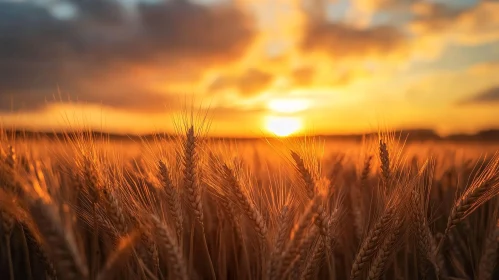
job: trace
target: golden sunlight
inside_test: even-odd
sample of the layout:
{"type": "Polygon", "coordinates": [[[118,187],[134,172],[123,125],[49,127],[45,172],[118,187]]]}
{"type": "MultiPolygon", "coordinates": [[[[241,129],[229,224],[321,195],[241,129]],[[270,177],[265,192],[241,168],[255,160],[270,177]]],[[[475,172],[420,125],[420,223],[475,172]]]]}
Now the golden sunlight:
{"type": "Polygon", "coordinates": [[[299,118],[293,117],[272,116],[268,116],[266,122],[266,127],[268,131],[276,135],[281,137],[285,137],[290,135],[296,132],[302,128],[302,122],[299,118]]]}
{"type": "Polygon", "coordinates": [[[309,107],[309,103],[307,100],[299,99],[272,99],[268,104],[269,109],[279,113],[293,113],[305,110],[309,107]]]}

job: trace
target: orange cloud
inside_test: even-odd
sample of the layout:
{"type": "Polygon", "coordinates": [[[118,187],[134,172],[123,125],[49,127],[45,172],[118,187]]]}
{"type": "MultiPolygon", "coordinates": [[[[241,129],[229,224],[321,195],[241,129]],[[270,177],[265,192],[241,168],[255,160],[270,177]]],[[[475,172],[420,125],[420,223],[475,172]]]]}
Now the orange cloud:
{"type": "Polygon", "coordinates": [[[499,86],[495,86],[488,89],[478,93],[472,97],[461,101],[460,104],[464,105],[479,104],[493,104],[495,105],[499,103],[499,86]]]}
{"type": "Polygon", "coordinates": [[[229,76],[222,76],[217,78],[209,87],[209,91],[216,91],[233,88],[237,90],[240,95],[244,97],[248,97],[253,96],[259,94],[269,86],[273,79],[272,75],[263,71],[256,69],[248,69],[238,76],[233,75],[229,76]]]}
{"type": "Polygon", "coordinates": [[[0,111],[41,109],[46,105],[45,100],[50,98],[59,88],[66,94],[82,101],[129,110],[158,110],[171,100],[168,96],[176,93],[149,87],[159,80],[167,81],[174,77],[175,83],[186,79],[190,84],[199,79],[208,68],[233,62],[243,55],[255,36],[251,18],[234,6],[229,5],[213,7],[193,4],[188,1],[178,1],[141,5],[135,9],[135,16],[131,16],[119,2],[109,1],[74,2],[78,9],[77,17],[68,21],[61,20],[52,16],[46,8],[35,4],[0,3],[0,32],[7,43],[0,45],[0,101],[14,100],[0,105],[0,111]],[[140,74],[151,81],[137,79],[136,69],[145,68],[140,74]]]}
{"type": "MultiPolygon", "coordinates": [[[[344,19],[329,19],[330,1],[285,1],[267,0],[196,4],[192,1],[161,1],[155,4],[142,4],[126,9],[117,1],[74,1],[79,14],[70,20],[56,19],[42,5],[0,3],[0,33],[8,39],[0,48],[0,112],[10,112],[12,103],[15,110],[39,112],[48,106],[52,108],[53,95],[60,89],[63,101],[68,95],[72,100],[80,100],[89,107],[100,106],[117,118],[126,119],[120,114],[129,114],[146,121],[148,115],[157,115],[158,120],[178,109],[188,95],[209,102],[215,119],[222,121],[250,120],[268,113],[264,105],[273,98],[300,98],[311,102],[310,114],[318,119],[333,108],[337,117],[347,116],[354,106],[363,108],[354,110],[358,116],[368,106],[389,105],[408,115],[407,106],[421,106],[429,103],[442,105],[492,87],[492,66],[477,66],[462,73],[428,75],[421,79],[407,77],[402,81],[394,81],[394,75],[419,58],[435,59],[448,44],[472,45],[499,39],[499,2],[481,1],[478,5],[457,9],[431,2],[412,0],[352,0],[352,8],[368,19],[362,24],[344,19]],[[374,23],[370,21],[375,13],[392,14],[402,11],[404,19],[400,22],[374,23]],[[454,83],[471,77],[488,78],[486,82],[471,81],[457,88],[454,83]],[[439,84],[439,90],[454,93],[436,97],[435,84],[439,84]]],[[[123,127],[128,124],[118,121],[123,127]]]]}
{"type": "Polygon", "coordinates": [[[293,86],[301,87],[305,87],[309,86],[313,84],[313,80],[315,73],[315,69],[312,67],[300,67],[300,68],[293,70],[291,74],[291,78],[293,83],[293,86]]]}
{"type": "Polygon", "coordinates": [[[361,60],[370,57],[387,57],[395,55],[398,56],[406,52],[406,38],[396,27],[386,26],[367,28],[357,28],[338,23],[326,23],[322,22],[318,23],[311,22],[305,31],[305,33],[302,45],[304,51],[321,51],[336,59],[352,58],[361,60]]]}
{"type": "Polygon", "coordinates": [[[409,29],[418,36],[425,37],[433,37],[433,40],[437,40],[443,44],[450,42],[448,41],[469,45],[474,45],[497,40],[499,39],[499,17],[496,16],[499,12],[499,2],[486,1],[482,1],[474,6],[466,9],[454,9],[441,4],[426,2],[418,2],[412,6],[412,11],[416,14],[416,18],[410,23],[409,29]]]}

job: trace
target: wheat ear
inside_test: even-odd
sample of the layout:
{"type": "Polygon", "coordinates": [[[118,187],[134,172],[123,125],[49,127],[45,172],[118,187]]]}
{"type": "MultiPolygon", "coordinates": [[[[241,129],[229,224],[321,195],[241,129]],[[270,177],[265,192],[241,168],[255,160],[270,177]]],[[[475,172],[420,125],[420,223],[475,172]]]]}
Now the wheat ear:
{"type": "Polygon", "coordinates": [[[128,227],[124,213],[124,211],[120,204],[120,203],[116,196],[112,190],[105,187],[102,191],[104,197],[106,209],[110,219],[113,225],[118,231],[118,236],[128,233],[128,227]]]}
{"type": "MultiPolygon", "coordinates": [[[[316,184],[313,178],[312,174],[309,169],[305,167],[304,161],[298,154],[292,151],[291,154],[295,162],[296,166],[301,178],[304,183],[307,195],[310,199],[314,199],[316,196],[316,184]]],[[[317,215],[315,222],[320,231],[320,234],[328,239],[328,229],[329,219],[322,202],[317,203],[313,208],[317,215]]]]}
{"type": "Polygon", "coordinates": [[[410,203],[411,203],[409,211],[412,219],[411,223],[416,239],[416,246],[420,276],[425,279],[427,272],[427,263],[429,262],[433,267],[437,275],[439,274],[439,267],[435,255],[439,252],[436,252],[436,242],[430,230],[422,202],[420,196],[419,190],[413,190],[410,203]]]}
{"type": "Polygon", "coordinates": [[[55,214],[55,209],[49,204],[44,203],[40,198],[30,203],[30,212],[34,222],[43,239],[50,256],[57,268],[59,275],[64,275],[65,279],[83,280],[88,277],[88,271],[82,260],[78,251],[72,235],[64,231],[63,227],[55,214]]]}
{"type": "Polygon", "coordinates": [[[363,167],[361,174],[360,181],[360,185],[361,187],[365,187],[366,186],[370,171],[371,171],[371,168],[373,156],[371,155],[365,159],[363,167]]]}
{"type": "Polygon", "coordinates": [[[298,258],[294,266],[293,272],[295,277],[298,278],[303,272],[305,268],[307,260],[308,253],[313,246],[319,235],[319,230],[317,227],[313,227],[310,231],[305,239],[303,240],[298,249],[298,258]]]}
{"type": "Polygon", "coordinates": [[[290,209],[288,205],[284,205],[281,210],[278,220],[278,229],[274,244],[273,249],[271,256],[270,263],[268,266],[268,279],[275,279],[278,275],[277,266],[280,258],[283,252],[284,247],[289,235],[292,225],[292,217],[290,209]]]}
{"type": "Polygon", "coordinates": [[[164,248],[168,262],[171,267],[171,275],[172,279],[186,280],[189,279],[187,271],[187,267],[178,244],[175,242],[175,238],[171,235],[169,230],[165,224],[155,215],[151,215],[151,221],[155,231],[158,240],[158,245],[164,248]]]}
{"type": "Polygon", "coordinates": [[[301,277],[301,278],[305,280],[312,279],[314,278],[314,275],[319,267],[324,255],[326,247],[324,238],[318,240],[317,244],[315,245],[314,250],[311,256],[307,261],[305,265],[305,268],[301,277]]]}
{"type": "Polygon", "coordinates": [[[120,268],[124,266],[132,255],[133,250],[139,240],[140,232],[136,231],[133,233],[120,238],[117,248],[114,250],[108,258],[104,267],[99,273],[96,280],[102,280],[113,279],[118,273],[120,268]]]}
{"type": "Polygon", "coordinates": [[[317,214],[314,210],[320,201],[322,197],[318,196],[311,201],[310,201],[305,211],[301,216],[299,220],[296,224],[292,233],[291,238],[282,254],[277,266],[278,275],[282,277],[282,275],[286,274],[292,264],[298,260],[299,247],[305,237],[306,233],[306,229],[309,227],[310,223],[314,221],[317,215],[317,214]]]}
{"type": "Polygon", "coordinates": [[[230,188],[237,199],[237,201],[243,209],[244,213],[252,223],[254,229],[257,233],[262,243],[262,244],[266,244],[267,238],[266,240],[267,228],[263,217],[254,204],[246,194],[243,190],[239,182],[231,168],[224,164],[223,168],[224,172],[225,179],[230,188]]]}
{"type": "Polygon", "coordinates": [[[376,280],[380,279],[385,269],[386,264],[389,259],[390,255],[394,252],[396,242],[399,238],[401,233],[401,229],[404,221],[400,218],[396,218],[390,232],[381,246],[378,251],[376,256],[373,261],[370,267],[368,274],[368,280],[376,280]]]}
{"type": "Polygon", "coordinates": [[[306,168],[304,160],[299,156],[296,152],[292,151],[291,154],[296,166],[296,168],[304,184],[305,190],[307,195],[309,199],[313,199],[313,196],[314,198],[316,192],[315,187],[315,183],[314,176],[313,178],[311,171],[306,168]]]}
{"type": "Polygon", "coordinates": [[[159,256],[157,247],[155,243],[151,238],[149,234],[145,232],[141,234],[140,238],[142,242],[142,248],[138,251],[142,260],[147,260],[151,262],[152,264],[153,272],[155,273],[159,271],[159,256]]]}
{"type": "Polygon", "coordinates": [[[177,235],[177,239],[181,242],[182,238],[183,226],[183,221],[182,210],[180,202],[178,193],[171,179],[170,173],[165,163],[160,160],[159,163],[159,172],[163,189],[166,195],[167,199],[168,208],[173,219],[175,223],[175,227],[177,235]]]}
{"type": "Polygon", "coordinates": [[[468,216],[483,204],[499,193],[499,155],[496,155],[480,174],[476,176],[469,187],[456,202],[449,216],[446,228],[443,237],[440,241],[436,251],[440,251],[446,238],[454,227],[468,216]]]}
{"type": "Polygon", "coordinates": [[[381,169],[382,177],[386,185],[389,181],[391,176],[390,163],[390,158],[388,149],[387,144],[384,140],[380,139],[379,146],[379,151],[381,163],[381,169]]]}
{"type": "Polygon", "coordinates": [[[40,241],[38,241],[36,237],[32,234],[30,229],[28,229],[28,226],[22,225],[26,228],[24,232],[31,249],[33,249],[35,254],[44,266],[46,275],[51,279],[54,280],[58,279],[57,278],[57,274],[53,264],[47,255],[45,251],[41,246],[40,241]]]}
{"type": "Polygon", "coordinates": [[[197,140],[195,135],[193,125],[188,130],[186,135],[186,139],[184,143],[183,171],[184,181],[184,189],[187,195],[187,200],[189,201],[191,208],[194,213],[196,218],[202,227],[204,228],[204,221],[202,199],[201,191],[199,185],[196,181],[197,164],[196,153],[197,140]]]}
{"type": "MultiPolygon", "coordinates": [[[[7,154],[4,159],[4,162],[0,162],[0,166],[3,168],[0,171],[0,187],[4,189],[15,193],[19,191],[13,183],[16,180],[13,178],[15,163],[16,165],[16,155],[15,150],[13,146],[9,145],[7,154]]],[[[15,217],[4,211],[0,209],[0,216],[2,225],[3,233],[3,239],[6,248],[10,279],[14,279],[14,271],[11,248],[11,236],[15,226],[16,221],[15,217]]]]}
{"type": "Polygon", "coordinates": [[[497,265],[497,254],[499,238],[499,221],[487,238],[485,244],[484,250],[481,256],[479,265],[478,270],[478,280],[488,280],[492,279],[493,273],[497,265]]]}
{"type": "Polygon", "coordinates": [[[386,210],[363,241],[359,251],[354,261],[351,272],[350,279],[354,280],[359,278],[364,268],[371,260],[376,251],[376,249],[380,246],[387,229],[391,224],[395,216],[395,209],[389,206],[386,210]]]}

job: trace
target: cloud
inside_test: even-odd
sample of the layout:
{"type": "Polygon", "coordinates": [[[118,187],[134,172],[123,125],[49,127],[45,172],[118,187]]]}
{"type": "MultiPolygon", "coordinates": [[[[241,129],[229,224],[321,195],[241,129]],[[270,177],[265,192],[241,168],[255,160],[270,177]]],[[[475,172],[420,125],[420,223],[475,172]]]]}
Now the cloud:
{"type": "Polygon", "coordinates": [[[337,20],[333,21],[308,15],[303,30],[303,39],[301,45],[303,52],[318,51],[337,61],[344,59],[355,59],[361,61],[374,59],[383,60],[390,58],[400,61],[409,61],[413,59],[435,59],[448,44],[462,45],[478,45],[499,40],[499,8],[499,1],[479,1],[474,4],[470,3],[465,5],[452,3],[414,0],[397,1],[393,0],[353,0],[351,7],[350,21],[337,20]],[[373,21],[378,16],[379,22],[373,21]]]}
{"type": "Polygon", "coordinates": [[[499,86],[495,86],[495,87],[490,88],[481,92],[470,98],[466,99],[461,102],[462,105],[481,104],[499,104],[499,86]]]}
{"type": "Polygon", "coordinates": [[[243,73],[239,75],[233,75],[221,76],[216,79],[209,87],[210,91],[214,92],[226,89],[236,89],[241,96],[246,97],[250,97],[258,95],[268,87],[272,82],[274,77],[269,73],[256,69],[252,68],[248,69],[243,73]]]}
{"type": "Polygon", "coordinates": [[[498,72],[499,70],[499,60],[491,60],[489,61],[480,63],[472,65],[467,69],[467,72],[471,75],[475,75],[478,77],[489,74],[494,74],[498,72]]]}
{"type": "Polygon", "coordinates": [[[372,24],[376,19],[376,15],[382,14],[385,16],[389,15],[390,17],[394,15],[399,12],[405,13],[411,4],[421,0],[351,0],[351,4],[350,8],[348,12],[348,20],[357,26],[368,26],[372,24]]]}
{"type": "Polygon", "coordinates": [[[406,39],[403,33],[395,27],[389,26],[380,26],[369,28],[358,28],[341,23],[321,22],[313,22],[311,21],[306,28],[302,45],[303,51],[322,51],[335,58],[355,58],[364,59],[368,57],[384,57],[396,54],[398,55],[406,53],[406,39]]]}
{"type": "Polygon", "coordinates": [[[391,10],[396,9],[402,7],[406,7],[408,4],[419,1],[417,0],[353,0],[353,3],[356,8],[362,11],[369,12],[375,12],[383,10],[391,10]]]}
{"type": "Polygon", "coordinates": [[[262,114],[268,112],[268,109],[260,106],[255,107],[251,108],[243,108],[231,106],[220,106],[216,107],[210,108],[209,117],[218,120],[232,121],[235,117],[240,119],[249,118],[253,118],[257,114],[262,114]]]}
{"type": "Polygon", "coordinates": [[[315,69],[311,67],[301,67],[292,71],[291,76],[292,84],[295,86],[301,87],[305,87],[309,86],[313,83],[313,79],[315,74],[315,69]]]}
{"type": "MultiPolygon", "coordinates": [[[[291,1],[279,4],[279,14],[269,18],[267,5],[275,6],[274,0],[254,1],[210,1],[199,4],[185,0],[167,1],[131,1],[97,0],[92,1],[64,0],[66,4],[74,8],[73,15],[49,8],[44,1],[0,3],[0,113],[15,110],[41,110],[58,98],[58,88],[64,101],[67,97],[87,103],[98,104],[125,112],[158,112],[177,106],[183,94],[205,94],[227,114],[257,115],[259,112],[245,111],[245,106],[252,106],[260,93],[266,93],[262,100],[301,91],[306,98],[326,100],[333,92],[339,92],[338,99],[365,98],[363,92],[390,84],[398,72],[428,52],[424,47],[426,42],[434,43],[440,51],[447,43],[478,44],[499,38],[499,1],[483,1],[471,6],[446,5],[433,2],[413,0],[352,0],[354,6],[373,17],[363,26],[351,22],[349,11],[344,16],[335,10],[332,17],[330,8],[345,5],[344,0],[331,4],[324,1],[291,1]]],[[[440,104],[452,103],[478,88],[490,86],[469,80],[456,90],[450,82],[448,87],[453,96],[437,97],[433,95],[435,83],[428,83],[407,96],[421,103],[431,100],[440,104]]],[[[493,71],[477,67],[474,72],[487,73],[493,71]]],[[[324,106],[337,103],[328,98],[324,106]]],[[[396,88],[403,87],[406,82],[403,78],[396,88]]],[[[380,100],[384,99],[377,96],[369,98],[380,100]]]]}
{"type": "Polygon", "coordinates": [[[62,103],[81,102],[85,104],[97,104],[105,107],[125,110],[128,112],[145,112],[150,113],[163,112],[168,109],[178,109],[181,105],[181,94],[174,92],[167,93],[163,92],[156,92],[140,88],[118,89],[108,89],[110,90],[98,89],[92,90],[93,87],[87,87],[84,92],[79,91],[67,92],[57,92],[57,89],[53,92],[32,90],[26,91],[19,95],[0,94],[0,112],[21,111],[41,111],[48,105],[55,103],[62,103]]]}
{"type": "MultiPolygon", "coordinates": [[[[71,96],[77,96],[82,101],[128,110],[134,108],[139,110],[154,109],[161,103],[167,102],[173,93],[168,90],[149,89],[136,75],[143,69],[152,69],[166,80],[180,72],[191,81],[202,74],[207,68],[237,60],[243,55],[255,36],[251,19],[234,6],[228,5],[209,6],[194,4],[188,1],[171,1],[154,4],[141,4],[132,9],[128,9],[117,1],[106,0],[88,1],[74,1],[70,2],[77,11],[73,17],[63,20],[54,16],[47,7],[31,3],[0,3],[0,33],[2,43],[0,47],[0,101],[13,100],[16,108],[27,110],[36,110],[45,106],[45,101],[60,89],[71,96]]],[[[6,105],[2,102],[1,110],[11,110],[10,102],[6,105]]]]}
{"type": "Polygon", "coordinates": [[[475,45],[499,40],[499,18],[496,16],[499,12],[499,1],[481,1],[472,6],[458,8],[443,4],[419,1],[412,6],[412,10],[415,16],[409,25],[409,30],[418,36],[432,36],[437,40],[443,43],[450,41],[464,45],[475,45]]]}

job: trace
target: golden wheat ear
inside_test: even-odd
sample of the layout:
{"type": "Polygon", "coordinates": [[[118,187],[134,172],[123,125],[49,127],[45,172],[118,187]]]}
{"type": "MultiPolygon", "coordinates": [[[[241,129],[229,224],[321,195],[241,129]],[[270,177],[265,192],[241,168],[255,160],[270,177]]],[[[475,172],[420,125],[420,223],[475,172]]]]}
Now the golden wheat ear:
{"type": "Polygon", "coordinates": [[[159,175],[163,189],[167,199],[168,209],[175,222],[175,226],[177,237],[177,239],[180,243],[182,239],[183,225],[183,220],[182,209],[180,201],[180,197],[177,189],[173,184],[169,170],[164,161],[160,160],[158,165],[159,171],[159,175]]]}
{"type": "Polygon", "coordinates": [[[24,229],[25,228],[24,232],[28,243],[30,248],[33,250],[35,255],[42,264],[44,266],[46,275],[51,279],[57,279],[57,274],[54,266],[52,262],[47,255],[45,251],[42,247],[40,242],[31,231],[27,225],[23,225],[24,229]]]}
{"type": "Polygon", "coordinates": [[[497,261],[498,253],[497,253],[499,246],[499,221],[497,221],[495,226],[491,230],[486,239],[484,249],[480,258],[478,270],[478,280],[491,280],[494,272],[497,266],[497,261]]]}
{"type": "Polygon", "coordinates": [[[389,233],[386,237],[384,241],[377,251],[376,255],[371,264],[368,273],[368,280],[376,280],[381,279],[385,270],[388,261],[390,257],[396,250],[396,243],[399,239],[401,235],[404,221],[400,218],[396,218],[389,233]]]}
{"type": "Polygon", "coordinates": [[[140,240],[141,232],[138,230],[136,230],[131,233],[125,236],[121,237],[115,250],[111,254],[108,258],[104,267],[99,273],[96,279],[99,280],[115,279],[116,275],[118,275],[121,268],[124,267],[129,260],[132,255],[134,248],[140,240]]]}
{"type": "Polygon", "coordinates": [[[355,258],[353,263],[350,275],[350,280],[358,279],[361,277],[363,272],[366,267],[373,259],[381,246],[382,246],[385,239],[391,232],[400,219],[401,203],[406,201],[395,191],[391,196],[390,200],[388,201],[382,214],[365,237],[355,258]]]}
{"type": "Polygon", "coordinates": [[[81,257],[82,255],[79,251],[72,234],[65,230],[56,214],[56,210],[49,204],[45,203],[40,199],[30,203],[29,207],[32,218],[37,230],[40,234],[46,249],[57,268],[59,275],[65,275],[66,279],[71,279],[78,280],[87,279],[88,275],[88,269],[81,257]]]}
{"type": "Polygon", "coordinates": [[[204,216],[203,207],[202,194],[199,183],[197,180],[198,165],[197,150],[197,138],[194,132],[194,128],[195,127],[191,126],[186,133],[186,136],[184,144],[183,163],[183,180],[184,190],[187,196],[191,209],[194,213],[196,218],[200,225],[204,228],[204,216]]]}
{"type": "MultiPolygon", "coordinates": [[[[300,247],[303,242],[307,236],[307,230],[317,217],[317,213],[316,209],[321,202],[323,197],[319,195],[315,197],[309,202],[305,211],[300,217],[298,221],[295,225],[290,237],[283,251],[280,255],[279,259],[276,263],[276,269],[278,277],[282,277],[287,274],[291,272],[292,267],[294,263],[298,261],[300,252],[300,247]]],[[[318,230],[318,228],[314,225],[312,230],[318,230]]],[[[275,278],[280,279],[282,278],[275,278]]]]}
{"type": "Polygon", "coordinates": [[[248,219],[252,222],[253,228],[258,235],[262,244],[260,245],[266,245],[267,241],[267,233],[268,229],[263,217],[260,212],[244,191],[238,179],[231,168],[224,164],[224,177],[228,186],[231,188],[233,194],[237,199],[237,203],[240,205],[248,219]]]}
{"type": "Polygon", "coordinates": [[[482,205],[498,194],[499,194],[499,154],[495,154],[494,156],[481,172],[475,177],[468,188],[455,203],[448,218],[447,225],[443,237],[440,241],[436,251],[440,251],[444,242],[452,229],[482,205]]]}
{"type": "Polygon", "coordinates": [[[171,270],[171,275],[172,279],[186,280],[189,279],[187,265],[183,256],[182,251],[178,244],[176,242],[174,238],[166,224],[161,221],[157,216],[151,215],[148,219],[151,224],[151,229],[155,231],[155,236],[158,246],[164,251],[166,255],[166,259],[171,270]]]}

